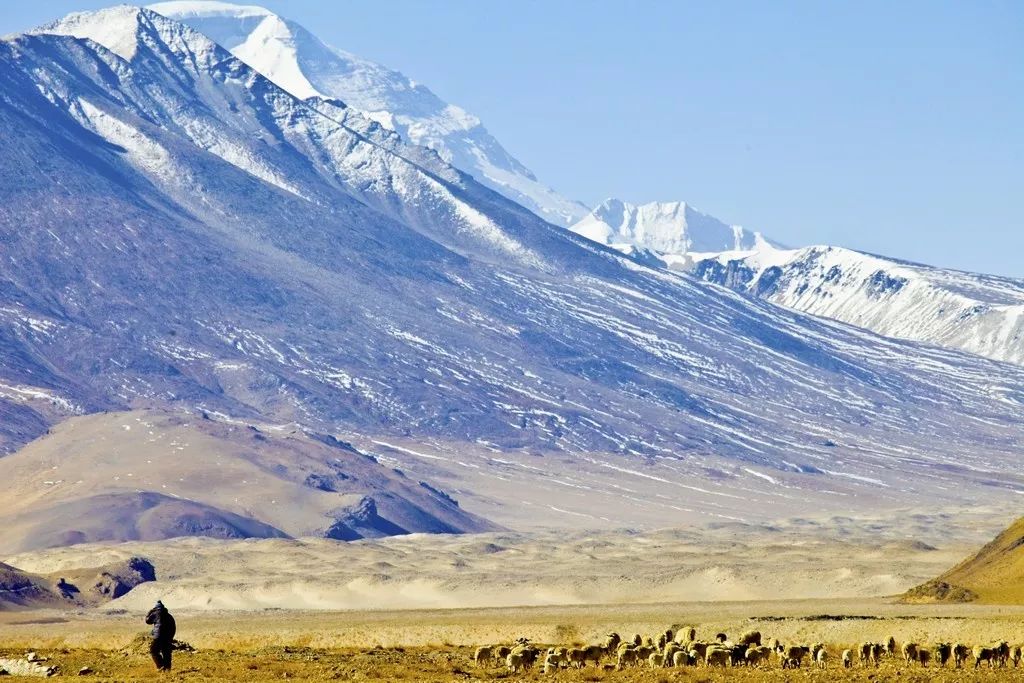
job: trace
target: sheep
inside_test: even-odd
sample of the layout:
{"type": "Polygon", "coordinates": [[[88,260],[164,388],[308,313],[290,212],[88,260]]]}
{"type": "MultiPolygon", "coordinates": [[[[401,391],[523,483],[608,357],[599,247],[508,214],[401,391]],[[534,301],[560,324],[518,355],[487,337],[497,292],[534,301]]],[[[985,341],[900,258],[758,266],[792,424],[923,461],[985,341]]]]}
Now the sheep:
{"type": "Polygon", "coordinates": [[[919,648],[918,653],[918,660],[922,667],[927,667],[928,663],[931,658],[931,653],[928,649],[924,648],[919,648]]]}
{"type": "Polygon", "coordinates": [[[667,639],[665,634],[661,634],[658,638],[656,646],[659,651],[664,650],[665,647],[669,639],[667,639]]]}
{"type": "Polygon", "coordinates": [[[825,647],[823,643],[816,643],[811,646],[811,650],[810,654],[812,660],[816,660],[817,656],[817,653],[825,647]]]}
{"type": "Polygon", "coordinates": [[[697,652],[697,659],[703,659],[710,644],[698,641],[690,644],[691,646],[689,650],[691,652],[697,652]]]}
{"type": "Polygon", "coordinates": [[[601,645],[590,645],[584,651],[584,667],[586,662],[593,662],[595,667],[600,666],[600,662],[602,658],[606,653],[606,649],[601,645]]]}
{"type": "Polygon", "coordinates": [[[971,648],[961,643],[954,643],[952,650],[955,668],[961,668],[971,655],[972,653],[971,648]]]}
{"type": "Polygon", "coordinates": [[[741,635],[738,643],[742,645],[754,645],[759,646],[761,645],[762,637],[760,631],[750,631],[741,635]]]}
{"type": "Polygon", "coordinates": [[[493,657],[493,648],[488,646],[481,646],[476,649],[473,659],[476,666],[479,667],[486,667],[491,665],[493,657]]]}
{"type": "Polygon", "coordinates": [[[750,646],[737,644],[729,646],[726,642],[726,649],[728,649],[730,653],[730,661],[732,666],[740,666],[746,663],[746,653],[750,646]]]}
{"type": "Polygon", "coordinates": [[[663,668],[664,661],[663,654],[655,652],[648,657],[648,662],[649,668],[654,669],[659,668],[663,668]]]}
{"type": "Polygon", "coordinates": [[[952,646],[948,643],[936,643],[933,648],[937,662],[940,667],[945,667],[950,658],[952,651],[952,646]]]}
{"type": "Polygon", "coordinates": [[[823,669],[827,668],[827,664],[828,654],[826,649],[823,647],[817,650],[815,657],[816,664],[819,669],[823,669]]]}
{"type": "Polygon", "coordinates": [[[636,649],[627,646],[618,651],[617,660],[617,670],[622,670],[626,665],[635,666],[638,662],[637,653],[636,649]]]}
{"type": "Polygon", "coordinates": [[[506,666],[511,673],[518,673],[524,669],[524,662],[521,654],[516,652],[512,652],[506,656],[506,666]]]}
{"type": "Polygon", "coordinates": [[[746,662],[748,666],[756,667],[764,663],[767,663],[772,652],[772,648],[764,646],[757,646],[747,650],[745,654],[746,662]]]}
{"type": "Polygon", "coordinates": [[[515,647],[510,654],[514,654],[519,656],[521,664],[524,668],[532,668],[538,657],[541,651],[531,646],[521,643],[515,647]]]}
{"type": "Polygon", "coordinates": [[[894,637],[890,636],[885,644],[884,650],[884,654],[888,657],[895,657],[896,653],[896,642],[894,637]]]}
{"type": "Polygon", "coordinates": [[[980,665],[982,661],[987,661],[991,669],[993,662],[995,658],[995,654],[992,648],[980,646],[977,646],[973,648],[972,654],[974,659],[974,668],[977,669],[980,665]]]}
{"type": "Polygon", "coordinates": [[[562,647],[548,649],[544,660],[543,669],[544,673],[550,673],[559,669],[568,663],[568,648],[562,647]]]}
{"type": "Polygon", "coordinates": [[[880,658],[883,651],[883,645],[875,643],[871,643],[869,651],[869,661],[876,667],[878,667],[880,658]]]}
{"type": "Polygon", "coordinates": [[[858,658],[862,666],[866,666],[870,663],[871,647],[872,643],[862,643],[857,647],[858,658]]]}
{"type": "Polygon", "coordinates": [[[606,654],[610,654],[616,651],[621,641],[621,638],[617,632],[613,632],[608,634],[603,642],[602,646],[606,654]]]}
{"type": "Polygon", "coordinates": [[[638,633],[633,636],[632,640],[632,644],[636,647],[640,647],[643,643],[643,637],[638,633]]]}
{"type": "Polygon", "coordinates": [[[1024,651],[1021,646],[1015,646],[1011,648],[1011,658],[1014,668],[1017,668],[1021,661],[1024,655],[1024,651]]]}
{"type": "Polygon", "coordinates": [[[721,633],[717,633],[715,637],[717,641],[721,643],[725,643],[728,639],[727,635],[725,633],[719,632],[721,633]]]}
{"type": "Polygon", "coordinates": [[[673,667],[678,667],[689,666],[691,657],[694,654],[693,651],[687,652],[682,650],[678,650],[673,654],[672,663],[673,667]]]}
{"type": "Polygon", "coordinates": [[[705,656],[705,664],[709,667],[716,666],[727,667],[731,660],[731,650],[719,647],[712,647],[707,649],[705,656]]]}
{"type": "Polygon", "coordinates": [[[665,631],[663,635],[665,639],[666,643],[674,640],[675,635],[674,630],[670,628],[665,631]]]}
{"type": "Polygon", "coordinates": [[[785,649],[782,668],[800,668],[804,657],[808,654],[810,648],[803,646],[790,646],[785,649]]]}
{"type": "Polygon", "coordinates": [[[652,646],[643,645],[645,646],[637,648],[636,647],[638,659],[643,660],[647,660],[651,654],[655,653],[656,649],[652,646]]]}
{"type": "Polygon", "coordinates": [[[503,661],[511,652],[511,648],[507,646],[497,646],[493,653],[493,654],[499,661],[503,661]]]}
{"type": "Polygon", "coordinates": [[[993,647],[994,658],[1000,667],[1005,667],[1010,655],[1010,647],[1006,641],[1001,641],[999,644],[993,647]]]}
{"type": "Polygon", "coordinates": [[[572,648],[567,651],[565,656],[567,664],[572,667],[581,669],[585,667],[587,659],[586,657],[587,651],[581,648],[572,648]]]}
{"type": "Polygon", "coordinates": [[[905,661],[908,665],[917,660],[917,650],[918,646],[916,643],[908,642],[909,643],[904,643],[901,649],[902,654],[905,661]]]}
{"type": "Polygon", "coordinates": [[[842,653],[842,663],[844,668],[851,668],[853,665],[853,655],[852,650],[848,649],[844,649],[842,653]]]}
{"type": "Polygon", "coordinates": [[[674,641],[669,641],[664,647],[662,652],[664,665],[666,667],[672,667],[675,653],[681,650],[681,646],[674,641]]]}

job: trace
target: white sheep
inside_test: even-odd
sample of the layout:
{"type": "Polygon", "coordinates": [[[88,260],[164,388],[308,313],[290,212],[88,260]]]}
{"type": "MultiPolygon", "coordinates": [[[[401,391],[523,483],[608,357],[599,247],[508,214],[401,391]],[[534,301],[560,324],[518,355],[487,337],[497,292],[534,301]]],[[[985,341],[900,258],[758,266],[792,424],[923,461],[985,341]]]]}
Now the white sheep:
{"type": "Polygon", "coordinates": [[[851,649],[845,649],[842,653],[842,663],[844,668],[851,668],[853,665],[853,653],[851,649]]]}

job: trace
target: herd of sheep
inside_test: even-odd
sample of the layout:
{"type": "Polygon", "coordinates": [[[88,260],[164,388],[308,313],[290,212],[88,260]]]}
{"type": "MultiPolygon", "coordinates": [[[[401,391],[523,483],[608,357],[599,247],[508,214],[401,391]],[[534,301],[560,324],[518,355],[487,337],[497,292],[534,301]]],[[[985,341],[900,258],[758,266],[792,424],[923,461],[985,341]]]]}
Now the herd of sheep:
{"type": "MultiPolygon", "coordinates": [[[[676,633],[671,629],[656,637],[643,638],[639,633],[626,641],[617,633],[609,633],[602,643],[581,647],[553,647],[542,649],[523,637],[510,645],[485,646],[475,649],[474,660],[478,667],[505,666],[511,673],[519,673],[540,664],[544,673],[553,673],[563,668],[584,668],[589,665],[620,670],[645,664],[651,668],[698,666],[716,667],[741,666],[756,667],[778,665],[784,668],[801,668],[804,664],[826,669],[833,660],[833,656],[824,644],[804,645],[784,645],[777,640],[763,645],[760,631],[746,632],[734,643],[723,633],[718,633],[712,642],[698,640],[695,628],[685,628],[676,633]]],[[[1010,662],[1015,667],[1021,663],[1023,648],[1003,642],[989,646],[969,646],[959,643],[937,643],[928,648],[910,641],[899,646],[891,636],[886,643],[862,643],[854,649],[843,649],[835,664],[848,668],[855,666],[878,666],[882,658],[900,659],[908,665],[928,666],[930,662],[942,667],[951,662],[954,667],[972,666],[1006,667],[1010,662]]]]}

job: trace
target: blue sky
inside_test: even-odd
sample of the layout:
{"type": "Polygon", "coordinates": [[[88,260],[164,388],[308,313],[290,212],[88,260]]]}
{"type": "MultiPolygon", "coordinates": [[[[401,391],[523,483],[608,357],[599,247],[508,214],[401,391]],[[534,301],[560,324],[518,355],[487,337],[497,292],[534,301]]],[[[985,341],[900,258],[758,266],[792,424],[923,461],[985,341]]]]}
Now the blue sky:
{"type": "MultiPolygon", "coordinates": [[[[480,117],[495,136],[547,184],[590,205],[610,195],[636,202],[682,199],[726,221],[743,224],[791,245],[831,243],[938,265],[1024,277],[1024,1],[832,2],[630,2],[559,0],[503,2],[391,0],[387,3],[266,0],[260,3],[303,24],[327,42],[399,70],[480,117]]],[[[41,0],[31,3],[5,3],[0,16],[0,33],[14,32],[75,10],[113,4],[88,0],[41,0]]]]}

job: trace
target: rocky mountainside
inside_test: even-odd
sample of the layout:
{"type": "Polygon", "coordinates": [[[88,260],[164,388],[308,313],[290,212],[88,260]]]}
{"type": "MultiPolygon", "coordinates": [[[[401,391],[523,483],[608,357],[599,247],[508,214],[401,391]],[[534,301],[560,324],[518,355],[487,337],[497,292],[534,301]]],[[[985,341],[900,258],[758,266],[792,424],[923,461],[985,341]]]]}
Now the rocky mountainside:
{"type": "MultiPolygon", "coordinates": [[[[0,435],[11,452],[65,416],[125,409],[204,410],[212,416],[392,445],[393,467],[414,463],[446,477],[454,466],[472,470],[455,494],[481,510],[478,489],[511,509],[539,488],[560,485],[562,493],[533,509],[533,521],[546,521],[576,492],[598,491],[623,503],[610,525],[656,509],[663,524],[685,515],[770,515],[776,507],[806,500],[871,506],[959,500],[978,493],[1009,498],[1024,485],[1017,472],[1024,369],[962,353],[894,340],[788,310],[645,264],[550,224],[343,104],[328,98],[297,99],[197,30],[150,10],[122,7],[78,15],[0,43],[0,231],[5,257],[0,264],[0,435]]],[[[357,517],[376,521],[369,506],[356,505],[357,517]]]]}
{"type": "Polygon", "coordinates": [[[341,102],[413,143],[436,150],[444,160],[553,223],[643,260],[676,269],[697,269],[700,277],[757,295],[771,289],[770,300],[799,310],[857,325],[884,335],[929,342],[1019,364],[1024,353],[1020,338],[1021,282],[1009,279],[930,268],[837,248],[815,247],[779,253],[774,243],[758,233],[726,224],[681,202],[657,202],[637,205],[610,198],[590,211],[544,186],[485,130],[479,120],[396,71],[329,46],[301,26],[266,9],[207,0],[184,0],[151,5],[156,11],[196,27],[293,95],[320,101],[333,100],[334,109],[344,111],[341,102]],[[876,296],[875,273],[891,272],[910,285],[905,291],[882,298],[876,296]],[[837,280],[834,265],[850,274],[837,280]],[[775,266],[786,272],[777,283],[775,266]],[[728,260],[744,262],[730,271],[728,260]]]}

